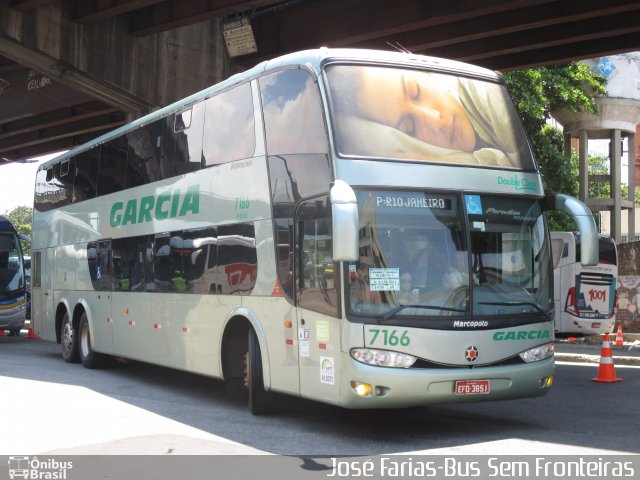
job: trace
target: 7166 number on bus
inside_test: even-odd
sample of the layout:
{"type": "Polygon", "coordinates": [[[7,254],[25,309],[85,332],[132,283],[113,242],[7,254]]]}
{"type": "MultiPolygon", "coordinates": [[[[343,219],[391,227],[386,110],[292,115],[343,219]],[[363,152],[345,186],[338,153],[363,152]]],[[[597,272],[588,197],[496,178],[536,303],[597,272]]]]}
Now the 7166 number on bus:
{"type": "Polygon", "coordinates": [[[371,341],[371,345],[374,345],[380,334],[382,334],[382,344],[385,346],[395,346],[399,345],[403,346],[407,346],[410,344],[410,340],[407,330],[403,331],[399,337],[397,330],[374,329],[370,329],[369,332],[373,334],[371,341]]]}

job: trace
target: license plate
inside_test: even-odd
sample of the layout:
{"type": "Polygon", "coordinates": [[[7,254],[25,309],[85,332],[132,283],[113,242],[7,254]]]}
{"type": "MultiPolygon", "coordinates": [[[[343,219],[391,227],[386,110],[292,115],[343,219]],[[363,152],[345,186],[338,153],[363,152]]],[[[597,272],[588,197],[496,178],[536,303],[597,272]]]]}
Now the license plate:
{"type": "Polygon", "coordinates": [[[455,381],[455,391],[456,395],[463,395],[486,394],[490,394],[490,384],[489,380],[468,380],[466,381],[455,381]]]}

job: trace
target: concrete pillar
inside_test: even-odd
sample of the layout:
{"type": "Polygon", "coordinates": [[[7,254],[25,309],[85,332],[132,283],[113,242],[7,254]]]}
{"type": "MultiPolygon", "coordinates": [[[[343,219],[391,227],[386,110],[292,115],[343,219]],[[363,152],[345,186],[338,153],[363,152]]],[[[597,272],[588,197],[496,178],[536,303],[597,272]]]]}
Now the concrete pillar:
{"type": "Polygon", "coordinates": [[[628,137],[628,182],[629,200],[631,203],[631,207],[628,211],[628,241],[635,241],[635,215],[636,207],[635,203],[636,175],[635,162],[636,140],[636,135],[632,133],[628,137]]]}
{"type": "MultiPolygon", "coordinates": [[[[578,135],[580,141],[579,198],[593,210],[610,215],[608,224],[602,226],[605,232],[610,225],[609,234],[619,243],[622,239],[622,209],[627,211],[628,239],[633,242],[635,235],[635,207],[634,196],[636,183],[635,178],[640,178],[640,149],[636,138],[640,138],[640,95],[633,80],[637,78],[637,69],[640,57],[635,53],[624,58],[612,58],[616,63],[617,73],[615,77],[610,76],[607,88],[608,96],[595,98],[598,109],[597,113],[583,112],[575,112],[565,109],[553,112],[553,116],[563,127],[566,132],[573,132],[574,136],[578,135]],[[609,180],[611,184],[611,198],[588,198],[587,149],[587,140],[590,135],[595,139],[609,139],[611,148],[610,155],[610,171],[608,176],[598,176],[593,180],[604,181],[609,180]],[[630,195],[628,199],[621,196],[621,140],[626,136],[629,140],[629,175],[623,180],[629,185],[630,195]]],[[[607,223],[607,219],[603,217],[603,222],[607,223]]],[[[567,138],[565,136],[565,150],[567,138]]]]}
{"type": "Polygon", "coordinates": [[[621,132],[618,128],[611,131],[610,165],[611,175],[611,190],[614,206],[611,218],[611,231],[616,243],[621,243],[621,212],[622,208],[621,185],[621,132]]]}
{"type": "Polygon", "coordinates": [[[588,193],[588,131],[583,129],[578,132],[579,144],[579,198],[582,202],[587,203],[588,193]]]}

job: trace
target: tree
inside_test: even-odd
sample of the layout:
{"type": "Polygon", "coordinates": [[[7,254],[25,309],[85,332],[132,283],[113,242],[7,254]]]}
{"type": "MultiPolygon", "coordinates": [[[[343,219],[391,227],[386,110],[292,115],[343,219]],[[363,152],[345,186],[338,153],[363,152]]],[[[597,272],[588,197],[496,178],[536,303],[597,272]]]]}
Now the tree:
{"type": "Polygon", "coordinates": [[[587,65],[577,62],[566,64],[504,73],[504,79],[523,122],[528,134],[532,137],[540,132],[551,117],[551,111],[564,108],[574,111],[586,111],[597,114],[597,105],[594,97],[605,95],[606,80],[604,76],[592,72],[587,65]]]}
{"type": "MultiPolygon", "coordinates": [[[[532,142],[532,149],[542,172],[542,180],[544,189],[547,194],[562,193],[577,197],[579,193],[578,172],[578,156],[573,150],[568,158],[563,152],[564,146],[564,140],[562,132],[557,128],[551,125],[545,124],[532,142]]],[[[577,226],[573,220],[568,214],[558,211],[548,213],[548,218],[551,230],[561,231],[576,230],[577,226]]]]}
{"type": "MultiPolygon", "coordinates": [[[[604,76],[593,73],[587,65],[576,62],[572,62],[568,64],[509,72],[504,74],[505,81],[519,113],[530,140],[532,150],[542,174],[545,191],[549,194],[563,193],[575,196],[578,194],[577,157],[573,152],[569,158],[564,155],[563,148],[564,143],[562,131],[548,124],[552,111],[562,109],[578,111],[598,112],[594,96],[605,95],[606,80],[604,76]]],[[[552,230],[572,230],[577,228],[569,216],[560,212],[554,212],[548,216],[552,230]]]]}
{"type": "Polygon", "coordinates": [[[32,208],[27,206],[18,206],[11,211],[7,215],[15,225],[31,225],[32,221],[32,208]]]}
{"type": "MultiPolygon", "coordinates": [[[[19,206],[6,214],[6,217],[9,218],[16,228],[19,233],[31,237],[32,235],[32,208],[25,206],[19,206]]],[[[22,248],[25,255],[31,255],[31,245],[27,242],[21,241],[22,248]]]]}

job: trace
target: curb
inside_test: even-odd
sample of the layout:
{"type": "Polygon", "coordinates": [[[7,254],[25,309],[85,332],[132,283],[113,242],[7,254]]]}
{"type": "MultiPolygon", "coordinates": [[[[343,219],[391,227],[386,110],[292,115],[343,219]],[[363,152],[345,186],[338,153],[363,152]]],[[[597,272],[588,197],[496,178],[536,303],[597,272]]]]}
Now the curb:
{"type": "MultiPolygon", "coordinates": [[[[600,355],[579,354],[573,353],[559,353],[555,352],[555,361],[578,363],[600,364],[600,355]]],[[[640,366],[640,357],[620,356],[613,356],[615,366],[616,365],[625,365],[640,366]]]]}

